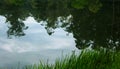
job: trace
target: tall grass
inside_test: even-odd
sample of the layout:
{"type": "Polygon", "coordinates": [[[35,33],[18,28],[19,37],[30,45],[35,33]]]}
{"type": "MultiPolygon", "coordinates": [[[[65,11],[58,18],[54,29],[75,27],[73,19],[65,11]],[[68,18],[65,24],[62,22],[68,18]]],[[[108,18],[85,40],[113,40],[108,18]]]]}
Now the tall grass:
{"type": "Polygon", "coordinates": [[[41,63],[37,65],[26,66],[25,69],[120,69],[120,52],[103,51],[97,51],[89,50],[85,50],[80,53],[82,54],[76,55],[74,51],[71,56],[67,56],[63,59],[56,60],[55,64],[51,64],[39,62],[41,63]]]}
{"type": "MultiPolygon", "coordinates": [[[[57,59],[54,64],[49,64],[48,62],[46,63],[42,63],[41,60],[39,64],[37,64],[26,66],[23,68],[22,69],[120,69],[120,52],[106,51],[102,50],[100,51],[88,50],[84,50],[78,55],[76,55],[74,51],[70,56],[67,56],[61,59],[57,59]]],[[[20,69],[22,68],[18,68],[19,67],[15,68],[4,68],[7,69],[20,69]]]]}

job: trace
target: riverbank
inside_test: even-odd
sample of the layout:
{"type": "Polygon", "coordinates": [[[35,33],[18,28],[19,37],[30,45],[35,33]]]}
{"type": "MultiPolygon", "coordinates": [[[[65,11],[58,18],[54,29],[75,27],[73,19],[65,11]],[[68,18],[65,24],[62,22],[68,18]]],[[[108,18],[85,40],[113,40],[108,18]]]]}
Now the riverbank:
{"type": "Polygon", "coordinates": [[[63,59],[56,60],[55,64],[51,64],[45,63],[45,64],[41,62],[39,63],[41,64],[36,65],[26,66],[26,68],[24,69],[120,69],[120,52],[113,52],[101,51],[97,51],[86,50],[82,51],[80,55],[76,55],[74,51],[73,54],[71,56],[67,56],[63,59]]]}
{"type": "MultiPolygon", "coordinates": [[[[86,50],[83,50],[78,56],[78,54],[76,55],[74,51],[70,56],[66,56],[61,59],[57,59],[54,64],[44,63],[41,61],[39,62],[41,63],[37,64],[26,66],[23,68],[22,69],[116,69],[120,69],[120,52],[102,51],[104,50],[100,51],[86,50]]],[[[18,69],[20,69],[22,68],[17,67],[17,68],[18,69]]],[[[13,68],[11,69],[17,69],[13,68]]]]}

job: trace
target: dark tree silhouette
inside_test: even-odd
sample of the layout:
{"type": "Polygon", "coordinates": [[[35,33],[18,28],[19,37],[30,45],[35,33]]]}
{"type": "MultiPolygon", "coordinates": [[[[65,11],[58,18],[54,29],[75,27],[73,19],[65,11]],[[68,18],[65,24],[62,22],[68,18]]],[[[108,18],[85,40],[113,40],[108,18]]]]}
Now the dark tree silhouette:
{"type": "Polygon", "coordinates": [[[91,45],[93,49],[99,49],[102,47],[107,49],[111,49],[116,48],[116,50],[119,50],[120,48],[120,1],[118,0],[63,0],[65,1],[59,0],[17,0],[4,0],[0,2],[0,15],[5,16],[7,20],[6,23],[8,23],[8,32],[7,30],[8,37],[13,35],[14,36],[24,36],[25,34],[24,30],[25,30],[28,28],[23,22],[26,18],[30,16],[34,17],[35,20],[39,22],[42,21],[47,23],[48,24],[43,24],[49,35],[50,35],[55,32],[53,30],[60,27],[64,28],[66,32],[71,33],[72,33],[75,39],[77,49],[83,49],[90,46],[91,45]],[[62,23],[62,25],[59,25],[59,23],[62,23]]]}

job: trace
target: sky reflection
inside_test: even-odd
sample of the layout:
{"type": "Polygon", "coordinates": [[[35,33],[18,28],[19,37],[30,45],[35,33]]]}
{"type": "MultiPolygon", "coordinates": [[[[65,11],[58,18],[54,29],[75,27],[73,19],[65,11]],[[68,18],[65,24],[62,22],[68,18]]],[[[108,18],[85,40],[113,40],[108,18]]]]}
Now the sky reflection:
{"type": "Polygon", "coordinates": [[[46,29],[45,31],[44,26],[41,26],[39,22],[38,24],[34,19],[35,18],[29,17],[23,22],[28,26],[30,27],[25,31],[26,35],[27,36],[19,37],[13,37],[12,39],[8,39],[7,36],[7,32],[6,34],[7,28],[8,30],[6,23],[5,25],[6,18],[2,16],[0,16],[0,24],[1,22],[0,29],[0,67],[9,66],[14,66],[15,64],[20,62],[23,65],[28,64],[32,64],[37,63],[40,61],[38,60],[47,61],[48,58],[49,60],[50,61],[48,62],[53,63],[55,59],[59,57],[60,58],[62,54],[63,51],[63,55],[68,54],[69,54],[74,50],[78,51],[76,47],[75,49],[75,44],[74,39],[72,34],[69,34],[69,36],[66,36],[67,32],[66,32],[60,28],[56,29],[55,28],[55,33],[54,33],[50,36],[48,35],[46,29]]]}

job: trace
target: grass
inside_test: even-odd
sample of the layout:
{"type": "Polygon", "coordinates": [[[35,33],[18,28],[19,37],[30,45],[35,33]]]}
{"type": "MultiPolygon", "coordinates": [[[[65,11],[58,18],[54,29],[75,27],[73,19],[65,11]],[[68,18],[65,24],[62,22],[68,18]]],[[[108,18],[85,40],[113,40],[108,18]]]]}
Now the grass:
{"type": "Polygon", "coordinates": [[[84,50],[80,53],[82,54],[76,55],[74,51],[70,56],[68,56],[64,57],[66,58],[61,59],[57,59],[54,64],[44,63],[40,62],[39,64],[30,65],[23,68],[24,69],[120,69],[120,52],[104,51],[103,50],[101,51],[85,50],[84,50]]]}
{"type": "Polygon", "coordinates": [[[24,69],[120,69],[120,52],[103,51],[97,51],[89,50],[85,50],[80,53],[82,54],[76,55],[74,51],[73,54],[71,56],[67,56],[63,59],[56,60],[55,64],[51,64],[45,63],[43,64],[41,61],[40,64],[36,65],[26,66],[26,68],[24,69]]]}

